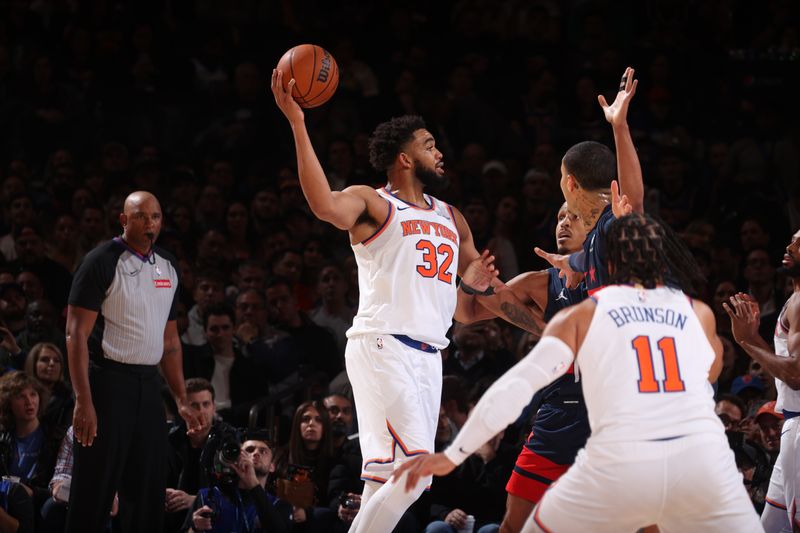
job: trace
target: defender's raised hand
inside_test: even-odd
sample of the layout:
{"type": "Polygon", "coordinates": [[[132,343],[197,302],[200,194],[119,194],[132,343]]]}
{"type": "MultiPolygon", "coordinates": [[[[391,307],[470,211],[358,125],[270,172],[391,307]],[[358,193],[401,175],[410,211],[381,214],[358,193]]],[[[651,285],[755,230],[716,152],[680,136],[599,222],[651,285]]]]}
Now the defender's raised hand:
{"type": "Polygon", "coordinates": [[[611,204],[613,213],[616,218],[620,218],[633,212],[633,208],[626,194],[620,195],[619,186],[618,182],[615,179],[611,184],[611,204]]]}
{"type": "Polygon", "coordinates": [[[635,70],[631,67],[627,67],[620,82],[619,91],[613,103],[610,106],[603,95],[598,95],[598,100],[603,110],[606,120],[613,126],[619,126],[627,123],[627,113],[630,102],[635,94],[638,80],[634,80],[634,76],[635,70]]]}
{"type": "Polygon", "coordinates": [[[479,293],[483,293],[491,286],[495,287],[495,292],[506,286],[498,279],[499,271],[494,265],[495,257],[486,249],[479,257],[469,263],[462,277],[462,282],[479,293]]]}

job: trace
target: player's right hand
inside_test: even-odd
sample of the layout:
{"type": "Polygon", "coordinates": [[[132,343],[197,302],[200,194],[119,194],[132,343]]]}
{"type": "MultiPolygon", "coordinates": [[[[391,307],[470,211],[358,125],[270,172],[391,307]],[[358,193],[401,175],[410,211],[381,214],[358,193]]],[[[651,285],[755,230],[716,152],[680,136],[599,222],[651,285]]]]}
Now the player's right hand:
{"type": "Polygon", "coordinates": [[[393,473],[392,478],[395,482],[399,482],[404,474],[408,474],[405,485],[406,492],[410,492],[419,482],[420,478],[432,475],[443,476],[449,474],[457,466],[442,453],[435,454],[426,454],[417,456],[405,462],[393,473]]]}
{"type": "Polygon", "coordinates": [[[277,69],[273,69],[271,80],[271,89],[277,105],[291,124],[304,121],[304,114],[301,108],[294,99],[292,95],[292,91],[295,84],[295,79],[290,79],[288,83],[288,89],[283,89],[283,72],[277,69]]]}
{"type": "Polygon", "coordinates": [[[91,400],[87,401],[86,400],[80,401],[76,400],[76,402],[73,413],[73,429],[76,440],[83,446],[91,446],[97,435],[97,418],[94,406],[91,400]]]}
{"type": "Polygon", "coordinates": [[[472,288],[479,292],[484,292],[491,286],[495,287],[495,292],[506,287],[498,278],[499,270],[494,266],[495,256],[491,255],[489,250],[485,250],[481,255],[469,263],[462,277],[462,281],[472,288]]]}
{"type": "Polygon", "coordinates": [[[536,254],[546,260],[555,268],[559,269],[559,277],[567,279],[566,280],[568,288],[573,289],[579,285],[584,276],[583,273],[574,271],[569,264],[569,255],[565,255],[546,252],[538,247],[535,247],[534,250],[536,254]]]}

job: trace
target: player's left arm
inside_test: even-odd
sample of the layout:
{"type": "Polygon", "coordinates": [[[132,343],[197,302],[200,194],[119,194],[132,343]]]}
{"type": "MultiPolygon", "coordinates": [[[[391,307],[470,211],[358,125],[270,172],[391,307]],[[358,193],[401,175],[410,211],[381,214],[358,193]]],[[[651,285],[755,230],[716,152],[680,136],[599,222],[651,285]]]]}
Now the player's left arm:
{"type": "Polygon", "coordinates": [[[716,383],[722,370],[723,362],[723,346],[721,341],[716,332],[716,322],[714,314],[710,307],[706,304],[698,300],[693,299],[692,304],[693,308],[714,351],[715,357],[709,370],[709,383],[716,383]]]}
{"type": "Polygon", "coordinates": [[[199,430],[202,426],[202,422],[197,413],[189,407],[185,385],[183,370],[182,351],[176,320],[168,320],[165,327],[163,343],[164,349],[160,363],[160,367],[165,380],[177,404],[180,416],[185,419],[189,432],[199,430]]]}
{"type": "MultiPolygon", "coordinates": [[[[497,277],[499,273],[493,265],[483,265],[483,275],[488,283],[481,287],[473,287],[481,291],[491,285],[498,297],[500,310],[503,314],[498,316],[527,331],[534,329],[539,329],[535,314],[517,296],[514,291],[508,290],[504,283],[497,277]]],[[[475,267],[479,263],[483,263],[483,256],[476,250],[471,231],[465,219],[458,209],[452,207],[459,236],[459,255],[458,274],[463,277],[472,262],[475,267]]]]}
{"type": "Polygon", "coordinates": [[[627,116],[629,105],[635,94],[638,80],[634,80],[635,69],[628,67],[623,74],[617,95],[613,103],[609,105],[603,95],[598,95],[598,100],[603,110],[606,120],[611,124],[615,142],[617,162],[617,171],[621,193],[627,196],[633,211],[637,213],[644,213],[644,187],[641,167],[627,121],[627,116]]]}

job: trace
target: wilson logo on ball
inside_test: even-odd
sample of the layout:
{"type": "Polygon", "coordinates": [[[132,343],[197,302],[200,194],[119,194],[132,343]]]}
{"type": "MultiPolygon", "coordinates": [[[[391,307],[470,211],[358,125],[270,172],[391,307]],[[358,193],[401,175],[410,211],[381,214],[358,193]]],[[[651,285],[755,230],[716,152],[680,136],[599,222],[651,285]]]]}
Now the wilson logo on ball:
{"type": "Polygon", "coordinates": [[[317,77],[317,82],[326,82],[329,76],[331,65],[331,56],[329,52],[325,51],[324,55],[321,61],[321,66],[320,71],[317,77]]]}

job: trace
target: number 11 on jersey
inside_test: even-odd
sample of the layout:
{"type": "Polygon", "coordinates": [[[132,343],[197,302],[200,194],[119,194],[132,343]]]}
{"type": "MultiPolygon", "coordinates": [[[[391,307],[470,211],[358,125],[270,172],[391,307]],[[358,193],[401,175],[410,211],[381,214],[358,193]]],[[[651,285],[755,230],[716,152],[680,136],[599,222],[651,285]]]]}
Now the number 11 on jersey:
{"type": "Polygon", "coordinates": [[[676,392],[685,391],[685,386],[680,374],[674,337],[662,337],[656,344],[662,356],[665,378],[660,383],[655,377],[654,363],[649,336],[639,336],[633,339],[632,344],[636,354],[640,372],[640,378],[638,382],[639,393],[676,392]]]}

